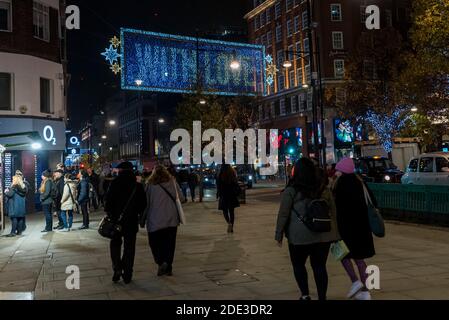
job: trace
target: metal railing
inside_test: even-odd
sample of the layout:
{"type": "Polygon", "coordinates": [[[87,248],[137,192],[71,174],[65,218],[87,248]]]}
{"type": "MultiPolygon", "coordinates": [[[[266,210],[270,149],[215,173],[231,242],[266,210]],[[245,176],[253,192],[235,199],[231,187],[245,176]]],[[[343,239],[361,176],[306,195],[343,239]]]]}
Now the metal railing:
{"type": "Polygon", "coordinates": [[[391,184],[368,183],[368,186],[375,196],[380,209],[390,209],[402,211],[431,213],[444,214],[449,214],[449,186],[429,186],[413,185],[391,184]]]}

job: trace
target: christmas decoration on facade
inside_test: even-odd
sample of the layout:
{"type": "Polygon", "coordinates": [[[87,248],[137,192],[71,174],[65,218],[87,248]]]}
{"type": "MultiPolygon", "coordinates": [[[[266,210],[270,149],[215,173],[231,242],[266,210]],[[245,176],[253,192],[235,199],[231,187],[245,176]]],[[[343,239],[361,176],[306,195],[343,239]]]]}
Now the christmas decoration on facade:
{"type": "Polygon", "coordinates": [[[116,36],[114,36],[114,37],[110,39],[110,46],[102,53],[101,54],[109,64],[112,71],[115,75],[119,74],[120,73],[122,69],[119,60],[121,58],[121,54],[118,51],[119,48],[121,43],[120,39],[116,36]]]}

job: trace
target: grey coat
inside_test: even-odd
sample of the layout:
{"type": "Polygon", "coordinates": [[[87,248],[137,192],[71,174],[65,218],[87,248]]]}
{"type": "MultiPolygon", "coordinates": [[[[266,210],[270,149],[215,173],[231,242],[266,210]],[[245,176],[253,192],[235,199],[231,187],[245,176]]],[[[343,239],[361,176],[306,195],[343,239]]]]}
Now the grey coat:
{"type": "Polygon", "coordinates": [[[293,204],[295,209],[300,215],[304,215],[305,211],[305,200],[301,193],[296,191],[293,187],[287,187],[282,194],[281,202],[277,222],[275,240],[280,241],[283,239],[284,233],[288,240],[289,244],[296,245],[307,245],[317,243],[335,242],[335,241],[339,240],[336,218],[336,213],[335,204],[330,189],[326,188],[322,196],[330,205],[331,225],[331,231],[324,233],[318,233],[310,231],[298,218],[292,209],[293,204]]]}
{"type": "MultiPolygon", "coordinates": [[[[146,189],[147,202],[147,206],[144,212],[146,216],[146,228],[148,232],[153,232],[170,227],[176,227],[180,224],[180,220],[175,202],[173,201],[160,185],[148,185],[146,189]]],[[[182,192],[174,179],[170,181],[162,184],[173,197],[176,198],[176,189],[181,202],[185,201],[182,192]]]]}

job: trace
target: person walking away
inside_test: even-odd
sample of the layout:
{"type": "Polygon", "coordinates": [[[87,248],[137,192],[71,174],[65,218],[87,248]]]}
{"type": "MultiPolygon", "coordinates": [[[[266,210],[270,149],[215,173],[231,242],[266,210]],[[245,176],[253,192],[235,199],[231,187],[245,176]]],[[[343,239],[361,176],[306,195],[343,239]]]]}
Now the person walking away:
{"type": "Polygon", "coordinates": [[[12,181],[11,187],[5,190],[5,194],[7,201],[7,205],[8,215],[11,220],[11,233],[6,237],[13,237],[17,235],[20,236],[24,229],[24,222],[26,213],[26,209],[25,200],[27,192],[26,187],[21,176],[19,175],[14,175],[12,181]]]}
{"type": "MultiPolygon", "coordinates": [[[[375,255],[375,251],[373,239],[368,216],[368,208],[365,199],[363,186],[363,182],[355,173],[355,166],[352,158],[344,158],[337,164],[336,169],[341,174],[336,181],[334,187],[334,194],[337,211],[337,215],[338,229],[342,239],[347,246],[350,252],[342,261],[343,266],[352,283],[350,290],[347,297],[359,300],[370,300],[371,296],[365,284],[367,277],[366,270],[367,266],[364,259],[370,258],[375,255]],[[359,271],[360,279],[357,276],[352,261],[354,261],[359,271]]],[[[371,199],[375,201],[374,195],[371,195],[371,199]]]]}
{"type": "Polygon", "coordinates": [[[88,208],[89,202],[89,178],[88,173],[84,170],[83,169],[80,173],[80,181],[78,185],[78,191],[77,189],[78,198],[78,202],[81,208],[82,213],[83,217],[83,223],[81,227],[78,229],[82,230],[90,228],[89,227],[89,212],[88,208]]]}
{"type": "Polygon", "coordinates": [[[148,183],[146,190],[147,206],[144,213],[143,220],[141,220],[141,227],[146,226],[149,243],[154,259],[155,263],[159,266],[157,276],[172,275],[174,258],[176,243],[177,229],[181,222],[176,203],[176,196],[178,195],[181,202],[185,201],[179,186],[165,167],[161,165],[157,165],[154,169],[148,183]]]}
{"type": "Polygon", "coordinates": [[[54,212],[56,213],[58,220],[58,225],[53,229],[57,230],[60,230],[64,228],[63,220],[62,219],[61,204],[61,200],[63,195],[64,187],[64,177],[63,175],[64,173],[62,169],[58,169],[54,172],[53,177],[54,186],[56,190],[56,192],[54,202],[54,212]]]}
{"type": "Polygon", "coordinates": [[[188,181],[192,202],[195,202],[195,192],[196,188],[198,185],[199,181],[199,177],[196,173],[192,171],[189,175],[189,181],[188,181]]]}
{"type": "Polygon", "coordinates": [[[104,171],[102,171],[99,176],[98,196],[99,203],[104,209],[104,198],[105,192],[104,187],[104,183],[106,176],[104,171]]]}
{"type": "Polygon", "coordinates": [[[235,212],[234,214],[235,208],[240,206],[238,196],[240,192],[240,188],[238,184],[237,176],[235,170],[228,164],[223,164],[220,170],[217,181],[217,197],[219,200],[219,205],[218,209],[223,211],[224,218],[228,224],[228,233],[234,233],[235,212]]]}
{"type": "Polygon", "coordinates": [[[121,276],[126,284],[130,283],[132,279],[135,254],[136,238],[140,219],[146,206],[146,201],[145,192],[142,184],[136,182],[136,178],[133,172],[133,165],[129,162],[123,162],[117,168],[120,170],[117,178],[112,181],[105,199],[105,212],[112,220],[117,222],[121,225],[122,229],[121,235],[115,238],[110,241],[110,252],[114,274],[112,280],[114,282],[118,282],[121,276]],[[123,255],[121,255],[122,243],[123,245],[123,255]]]}
{"type": "Polygon", "coordinates": [[[52,226],[53,226],[52,208],[53,202],[53,198],[52,196],[54,187],[53,184],[51,171],[47,170],[42,173],[42,180],[41,185],[39,189],[40,195],[40,200],[45,217],[46,223],[45,229],[41,232],[52,232],[53,230],[52,226]]]}
{"type": "Polygon", "coordinates": [[[87,168],[87,172],[89,176],[89,183],[91,184],[89,197],[91,202],[90,204],[94,207],[95,210],[97,210],[99,206],[98,196],[99,192],[99,185],[100,181],[99,180],[99,175],[91,168],[87,168]]]}
{"type": "Polygon", "coordinates": [[[77,188],[77,182],[75,177],[70,174],[66,174],[64,178],[64,183],[63,194],[61,198],[61,205],[60,203],[61,211],[61,216],[63,223],[63,227],[62,232],[67,232],[71,230],[73,223],[73,212],[76,208],[77,188]]]}
{"type": "Polygon", "coordinates": [[[335,205],[332,196],[324,170],[317,168],[311,160],[306,158],[301,158],[295,165],[294,170],[294,174],[286,188],[282,193],[276,228],[275,239],[280,247],[282,246],[284,234],[288,240],[290,257],[296,281],[301,292],[300,300],[310,300],[306,262],[309,257],[315,280],[319,300],[326,300],[328,284],[328,275],[326,265],[331,243],[339,240],[336,223],[335,205]],[[328,205],[330,218],[330,231],[326,232],[313,232],[302,220],[306,214],[307,207],[311,199],[324,199],[328,205]]]}
{"type": "Polygon", "coordinates": [[[177,179],[178,182],[182,191],[182,193],[185,199],[187,199],[187,190],[189,186],[188,181],[189,183],[189,173],[187,168],[183,167],[182,167],[180,171],[178,172],[177,179]]]}

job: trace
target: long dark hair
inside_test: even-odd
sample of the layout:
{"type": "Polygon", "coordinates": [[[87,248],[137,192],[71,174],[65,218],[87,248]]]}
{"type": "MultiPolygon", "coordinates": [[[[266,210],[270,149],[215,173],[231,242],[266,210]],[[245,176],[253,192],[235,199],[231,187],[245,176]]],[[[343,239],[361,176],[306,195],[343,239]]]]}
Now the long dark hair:
{"type": "Polygon", "coordinates": [[[223,164],[221,167],[220,172],[218,178],[220,181],[226,184],[236,183],[237,181],[237,176],[235,170],[228,164],[223,164]]]}
{"type": "Polygon", "coordinates": [[[288,186],[295,188],[296,191],[302,193],[304,197],[309,198],[314,198],[319,197],[324,189],[323,184],[325,183],[324,178],[324,174],[315,165],[313,161],[307,158],[300,158],[296,163],[294,169],[294,175],[290,180],[288,186]]]}

